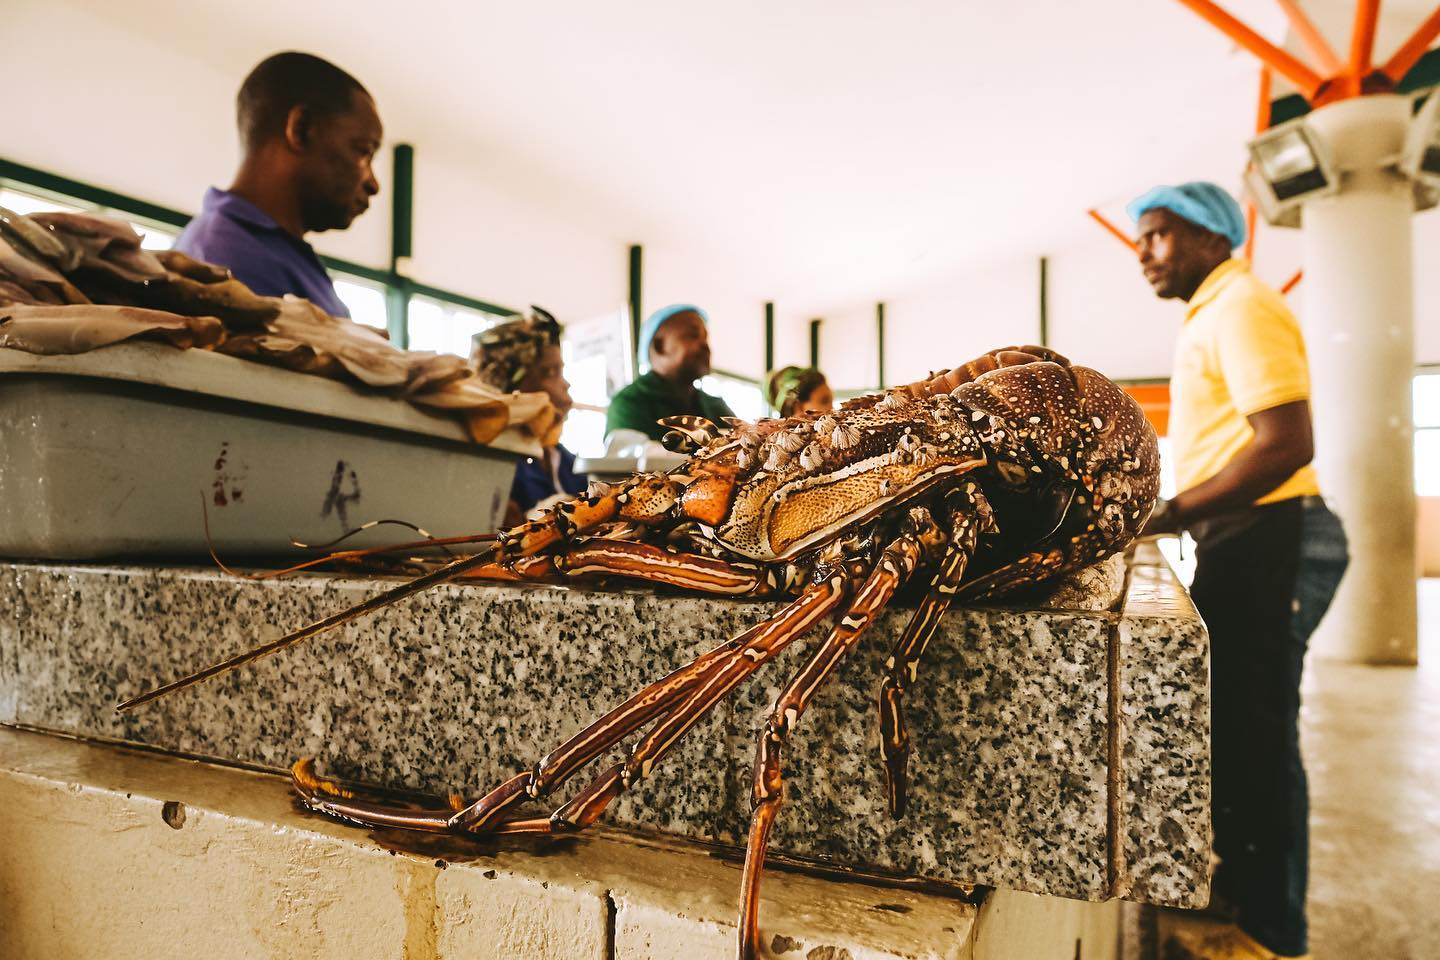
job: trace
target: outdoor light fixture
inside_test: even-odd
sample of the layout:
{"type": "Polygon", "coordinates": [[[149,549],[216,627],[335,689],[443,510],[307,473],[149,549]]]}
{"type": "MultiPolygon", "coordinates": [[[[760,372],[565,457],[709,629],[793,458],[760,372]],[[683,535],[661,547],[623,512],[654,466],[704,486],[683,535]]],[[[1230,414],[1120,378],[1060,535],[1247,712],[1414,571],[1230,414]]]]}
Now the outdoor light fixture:
{"type": "Polygon", "coordinates": [[[1279,226],[1298,226],[1300,207],[1306,201],[1339,191],[1340,178],[1322,142],[1307,126],[1303,117],[1279,125],[1260,134],[1247,145],[1253,162],[1245,176],[1246,187],[1269,223],[1279,226]]]}
{"type": "Polygon", "coordinates": [[[1440,88],[1431,93],[1411,121],[1399,164],[1400,171],[1407,176],[1430,187],[1432,191],[1440,188],[1440,88]]]}

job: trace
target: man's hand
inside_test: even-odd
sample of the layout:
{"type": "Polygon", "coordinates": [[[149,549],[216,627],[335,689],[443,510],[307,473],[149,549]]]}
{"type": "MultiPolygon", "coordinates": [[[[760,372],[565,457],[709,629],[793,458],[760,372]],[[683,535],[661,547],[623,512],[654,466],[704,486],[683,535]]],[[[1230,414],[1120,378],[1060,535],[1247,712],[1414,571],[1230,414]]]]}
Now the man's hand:
{"type": "Polygon", "coordinates": [[[1140,533],[1140,538],[1177,535],[1182,528],[1181,518],[1173,500],[1158,500],[1145,526],[1140,533]]]}

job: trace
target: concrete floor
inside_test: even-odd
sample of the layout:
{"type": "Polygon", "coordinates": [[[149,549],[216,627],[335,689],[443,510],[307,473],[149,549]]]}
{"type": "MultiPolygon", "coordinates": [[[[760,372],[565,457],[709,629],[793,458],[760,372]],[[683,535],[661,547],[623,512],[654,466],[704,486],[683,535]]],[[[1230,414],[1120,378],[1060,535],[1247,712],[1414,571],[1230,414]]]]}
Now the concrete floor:
{"type": "Polygon", "coordinates": [[[1440,579],[1420,581],[1420,668],[1353,666],[1312,659],[1307,665],[1302,723],[1303,743],[1311,787],[1312,819],[1309,912],[1314,960],[1435,960],[1440,957],[1440,579]]]}
{"type": "MultiPolygon", "coordinates": [[[[1420,581],[1420,668],[1364,667],[1310,658],[1305,672],[1302,735],[1311,793],[1311,863],[1309,909],[1312,960],[1440,960],[1440,578],[1420,581]]],[[[1161,944],[1176,927],[1209,927],[1217,925],[1189,911],[1159,911],[1157,941],[1161,944]]],[[[1141,946],[1139,957],[1165,955],[1141,946]]]]}

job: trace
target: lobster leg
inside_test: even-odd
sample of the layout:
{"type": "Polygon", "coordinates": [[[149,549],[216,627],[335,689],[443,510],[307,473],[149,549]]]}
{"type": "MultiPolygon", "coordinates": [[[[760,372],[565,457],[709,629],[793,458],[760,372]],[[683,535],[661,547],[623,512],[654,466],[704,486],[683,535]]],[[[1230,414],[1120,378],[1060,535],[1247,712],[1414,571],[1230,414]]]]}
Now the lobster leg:
{"type": "Polygon", "coordinates": [[[453,799],[451,806],[412,810],[354,799],[354,793],[337,781],[315,775],[313,758],[303,758],[292,767],[292,784],[309,809],[356,823],[399,827],[434,832],[506,832],[498,821],[510,808],[530,798],[542,798],[578,770],[681,699],[721,659],[744,644],[752,630],[709,651],[659,681],[653,683],[544,756],[533,769],[516,775],[468,806],[453,799]]]}
{"type": "MultiPolygon", "coordinates": [[[[722,698],[833,609],[844,596],[845,581],[838,576],[813,586],[783,611],[642,691],[545,756],[533,769],[528,796],[544,796],[598,756],[657,716],[666,716],[632,751],[628,760],[605,771],[577,796],[551,814],[549,818],[506,824],[498,831],[573,832],[592,824],[615,797],[648,774],[653,765],[722,698]]],[[[452,824],[474,832],[495,821],[494,804],[507,803],[501,788],[455,816],[452,824]]]]}
{"type": "Polygon", "coordinates": [[[672,717],[684,714],[688,720],[676,734],[657,742],[654,733],[637,747],[638,763],[647,774],[652,763],[698,721],[714,703],[834,608],[843,597],[844,581],[838,577],[814,586],[778,615],[708,652],[641,691],[546,755],[533,769],[514,776],[469,806],[418,810],[388,806],[354,798],[353,792],[334,781],[314,775],[313,760],[300,760],[292,769],[292,781],[303,802],[312,810],[360,824],[401,827],[432,832],[506,833],[521,832],[567,832],[589,826],[632,779],[619,777],[622,764],[605,772],[587,789],[548,818],[500,823],[503,814],[526,799],[543,797],[591,761],[657,716],[668,713],[672,717]],[[713,686],[714,677],[735,675],[738,663],[741,671],[712,701],[696,704],[695,691],[713,686]]]}
{"type": "Polygon", "coordinates": [[[354,822],[402,827],[433,832],[450,832],[460,829],[471,833],[500,832],[498,821],[510,808],[531,798],[541,798],[570,777],[574,772],[674,705],[725,655],[744,645],[752,630],[711,650],[643,690],[550,752],[530,771],[519,773],[468,806],[453,802],[450,807],[435,807],[416,811],[355,800],[354,793],[335,780],[316,776],[311,758],[300,759],[292,768],[292,783],[309,809],[354,822]]]}
{"type": "Polygon", "coordinates": [[[856,594],[853,603],[822,645],[782,691],[758,737],[752,800],[753,812],[743,874],[738,937],[738,956],[743,960],[753,960],[759,953],[759,890],[769,836],[783,799],[782,745],[808,704],[813,695],[843,657],[853,649],[859,637],[914,571],[926,546],[915,532],[907,532],[891,543],[856,594]]]}
{"type": "Polygon", "coordinates": [[[555,557],[557,565],[567,576],[612,575],[722,595],[763,595],[771,593],[777,586],[773,578],[767,580],[754,565],[728,562],[698,554],[673,551],[643,543],[592,539],[564,555],[555,557]]]}
{"type": "Polygon", "coordinates": [[[1027,585],[1038,585],[1058,574],[1065,564],[1065,555],[1059,547],[1033,550],[1019,559],[994,570],[965,584],[957,593],[958,598],[968,601],[984,600],[1027,585]]]}
{"type": "Polygon", "coordinates": [[[972,482],[957,494],[963,500],[951,510],[949,543],[930,587],[886,662],[887,673],[881,684],[878,697],[881,732],[881,751],[886,770],[888,808],[893,818],[903,817],[907,798],[909,739],[904,713],[903,694],[916,679],[919,662],[943,614],[949,606],[964,575],[981,531],[994,528],[988,505],[978,488],[972,482]]]}
{"type": "Polygon", "coordinates": [[[683,700],[635,746],[627,760],[602,773],[587,789],[553,814],[549,822],[555,832],[579,830],[593,822],[616,796],[648,776],[653,766],[721,700],[834,609],[845,596],[849,578],[838,572],[814,585],[784,611],[749,631],[749,641],[723,658],[714,670],[692,687],[683,700]]]}

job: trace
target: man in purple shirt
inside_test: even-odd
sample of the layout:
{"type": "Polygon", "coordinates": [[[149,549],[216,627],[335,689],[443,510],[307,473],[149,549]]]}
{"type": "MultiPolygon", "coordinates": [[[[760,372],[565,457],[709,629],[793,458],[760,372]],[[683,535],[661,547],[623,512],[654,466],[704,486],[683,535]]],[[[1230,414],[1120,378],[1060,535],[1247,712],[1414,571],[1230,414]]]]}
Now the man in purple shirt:
{"type": "Polygon", "coordinates": [[[196,258],[229,268],[235,277],[261,295],[293,294],[308,299],[333,316],[350,317],[317,255],[304,239],[305,233],[347,228],[380,189],[371,164],[381,142],[382,128],[374,102],[363,86],[346,72],[324,60],[306,53],[288,52],[273,55],[256,66],[243,83],[237,99],[237,120],[244,156],[229,190],[208,189],[200,213],[188,224],[175,248],[196,258]]]}

